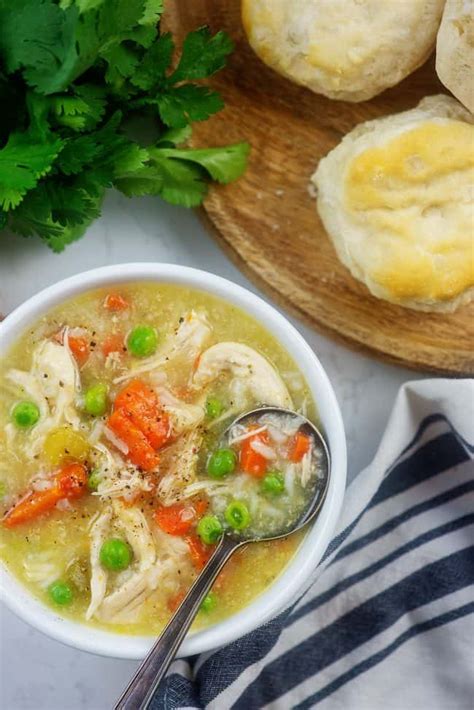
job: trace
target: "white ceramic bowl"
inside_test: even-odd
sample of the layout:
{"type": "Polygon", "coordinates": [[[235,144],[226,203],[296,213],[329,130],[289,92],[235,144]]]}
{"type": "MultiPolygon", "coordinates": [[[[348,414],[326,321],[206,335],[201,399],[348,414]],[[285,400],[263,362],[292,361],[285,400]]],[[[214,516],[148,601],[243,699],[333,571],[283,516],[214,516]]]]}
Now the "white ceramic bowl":
{"type": "MultiPolygon", "coordinates": [[[[185,656],[211,650],[233,641],[256,628],[278,613],[305,583],[320,561],[333,535],[343,500],[346,476],[346,449],[344,429],[340,411],[333,389],[316,355],[297,331],[282,315],[264,301],[247,290],[227,280],[206,272],[176,265],[136,263],[115,265],[88,271],[62,281],[44,290],[20,306],[0,324],[0,357],[28,326],[53,307],[65,300],[85,291],[111,284],[143,281],[181,285],[211,293],[235,305],[250,314],[275,336],[296,362],[305,377],[318,408],[322,427],[329,445],[332,460],[330,484],[324,504],[317,520],[290,563],[274,584],[244,609],[227,619],[209,628],[189,635],[181,646],[180,655],[185,656]]],[[[154,641],[152,637],[120,635],[82,625],[63,618],[36,599],[3,567],[1,571],[1,593],[6,605],[24,620],[51,637],[79,649],[107,656],[130,659],[142,659],[154,641]]]]}

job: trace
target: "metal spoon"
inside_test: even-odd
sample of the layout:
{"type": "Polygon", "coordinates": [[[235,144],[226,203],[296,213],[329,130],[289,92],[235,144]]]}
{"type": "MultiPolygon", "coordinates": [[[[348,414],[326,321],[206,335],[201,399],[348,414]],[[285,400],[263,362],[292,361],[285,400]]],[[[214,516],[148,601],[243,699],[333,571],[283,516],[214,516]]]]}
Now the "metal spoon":
{"type": "Polygon", "coordinates": [[[231,530],[225,532],[206,565],[144,660],[115,706],[115,710],[145,710],[160,682],[166,673],[194,619],[202,602],[222,568],[235,551],[250,543],[264,541],[277,540],[299,530],[316,516],[324,501],[328,487],[330,474],[330,458],[327,445],[322,435],[315,425],[304,417],[290,410],[274,407],[262,407],[253,410],[237,418],[223,434],[222,439],[226,438],[230,430],[237,424],[241,424],[250,419],[254,421],[264,415],[297,417],[301,422],[299,429],[313,437],[313,444],[318,448],[321,455],[318,464],[319,475],[307,507],[291,527],[283,529],[276,535],[245,538],[242,532],[238,533],[231,530]]]}

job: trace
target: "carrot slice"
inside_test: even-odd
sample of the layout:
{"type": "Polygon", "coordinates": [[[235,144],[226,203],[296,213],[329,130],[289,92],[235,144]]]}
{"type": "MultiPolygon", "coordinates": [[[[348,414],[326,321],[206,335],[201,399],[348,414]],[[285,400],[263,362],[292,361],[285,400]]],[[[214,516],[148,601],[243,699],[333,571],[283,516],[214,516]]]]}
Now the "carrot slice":
{"type": "Polygon", "coordinates": [[[104,301],[104,308],[111,312],[119,312],[125,310],[129,308],[129,302],[118,293],[108,293],[104,301]]]}
{"type": "Polygon", "coordinates": [[[130,413],[130,417],[132,421],[144,434],[154,449],[160,449],[168,442],[171,436],[171,429],[169,417],[165,412],[159,411],[150,417],[136,413],[130,413]]]}
{"type": "Polygon", "coordinates": [[[72,463],[60,469],[56,477],[55,484],[52,488],[42,491],[31,491],[8,512],[3,520],[3,524],[9,528],[31,520],[53,509],[60,500],[77,498],[83,495],[87,490],[87,470],[82,464],[72,463]]]}
{"type": "Polygon", "coordinates": [[[306,453],[310,450],[311,442],[309,436],[300,431],[294,436],[289,448],[288,459],[293,463],[300,463],[306,453]]]}
{"type": "Polygon", "coordinates": [[[88,359],[90,353],[89,344],[86,338],[79,336],[75,337],[71,335],[68,339],[69,348],[79,366],[83,366],[88,359]]]}
{"type": "Polygon", "coordinates": [[[199,570],[203,568],[209,559],[214,549],[215,545],[205,545],[196,534],[189,534],[185,539],[189,547],[191,559],[195,567],[199,570]]]}
{"type": "Polygon", "coordinates": [[[121,334],[111,334],[105,338],[102,344],[101,349],[104,357],[108,357],[109,354],[115,352],[123,353],[125,350],[124,336],[121,334]]]}
{"type": "Polygon", "coordinates": [[[158,398],[155,392],[144,382],[138,379],[134,379],[129,382],[116,396],[114,404],[114,409],[127,408],[136,405],[140,405],[150,408],[158,407],[158,398]]]}
{"type": "Polygon", "coordinates": [[[264,431],[247,438],[243,440],[240,452],[240,465],[243,471],[255,477],[260,478],[264,476],[267,470],[268,464],[268,460],[261,454],[256,451],[252,448],[252,443],[257,441],[267,444],[269,443],[268,432],[264,431]]]}
{"type": "Polygon", "coordinates": [[[87,470],[84,465],[77,463],[71,463],[60,469],[56,479],[58,488],[65,498],[71,499],[81,497],[87,490],[87,485],[88,481],[87,470]]]}
{"type": "Polygon", "coordinates": [[[167,533],[173,535],[182,536],[188,533],[195,524],[198,518],[202,516],[207,507],[207,503],[201,499],[195,502],[179,503],[169,506],[162,506],[157,509],[154,515],[154,519],[162,530],[167,533]]]}
{"type": "Polygon", "coordinates": [[[109,418],[107,425],[118,438],[125,443],[128,448],[128,457],[132,463],[145,471],[150,471],[158,465],[159,461],[159,457],[142,431],[136,427],[127,415],[124,410],[120,409],[113,412],[109,418]]]}
{"type": "MultiPolygon", "coordinates": [[[[87,338],[80,336],[68,336],[68,342],[69,348],[79,366],[84,365],[90,354],[89,344],[87,338]]],[[[65,327],[51,337],[62,346],[64,343],[65,327]]]]}
{"type": "Polygon", "coordinates": [[[114,410],[123,410],[133,423],[146,437],[153,448],[157,450],[167,443],[171,435],[171,429],[168,415],[159,408],[159,402],[155,392],[140,380],[132,380],[117,396],[114,403],[114,410]]]}

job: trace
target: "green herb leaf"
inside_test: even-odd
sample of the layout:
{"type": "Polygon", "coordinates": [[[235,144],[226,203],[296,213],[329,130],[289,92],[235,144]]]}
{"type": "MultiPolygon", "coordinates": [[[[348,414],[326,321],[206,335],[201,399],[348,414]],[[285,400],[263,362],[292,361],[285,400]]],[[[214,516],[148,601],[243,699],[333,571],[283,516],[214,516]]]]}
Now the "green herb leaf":
{"type": "Polygon", "coordinates": [[[147,0],[144,4],[144,11],[140,23],[145,26],[150,25],[155,27],[159,21],[160,17],[164,10],[164,0],[147,0]]]}
{"type": "Polygon", "coordinates": [[[133,174],[117,179],[114,183],[117,188],[128,196],[145,195],[159,195],[171,204],[189,207],[194,207],[201,203],[207,192],[208,187],[205,179],[205,172],[198,166],[178,160],[170,159],[156,151],[149,165],[133,174]]]}
{"type": "Polygon", "coordinates": [[[171,127],[180,128],[192,121],[203,121],[223,108],[224,104],[220,95],[207,87],[190,84],[186,84],[165,92],[159,93],[156,98],[145,102],[150,105],[156,105],[163,123],[171,127]]]}
{"type": "Polygon", "coordinates": [[[73,62],[72,50],[74,45],[74,36],[78,13],[76,7],[70,7],[64,10],[51,0],[43,0],[39,2],[32,0],[19,0],[13,4],[3,0],[0,4],[0,50],[7,72],[11,73],[23,67],[25,80],[33,87],[37,87],[44,93],[48,93],[51,84],[55,84],[55,79],[61,68],[70,66],[73,62]]]}
{"type": "Polygon", "coordinates": [[[116,112],[107,123],[98,130],[89,134],[69,139],[57,161],[57,166],[67,175],[78,174],[87,166],[92,170],[97,182],[103,186],[111,185],[114,177],[123,173],[141,168],[148,156],[147,152],[120,132],[121,112],[116,112]]]}
{"type": "Polygon", "coordinates": [[[50,198],[54,200],[57,210],[61,212],[61,202],[69,199],[63,191],[61,198],[53,187],[47,188],[42,184],[30,191],[18,208],[11,212],[9,226],[16,232],[26,237],[36,234],[55,252],[61,252],[68,245],[82,236],[90,220],[97,216],[99,206],[102,193],[100,193],[96,200],[81,203],[83,208],[79,208],[78,198],[74,196],[75,208],[74,215],[71,210],[68,214],[62,213],[63,221],[71,223],[64,226],[53,220],[50,198]]]}
{"type": "Polygon", "coordinates": [[[26,192],[35,186],[40,178],[50,171],[54,161],[64,144],[60,138],[52,138],[41,143],[34,140],[33,136],[26,132],[24,133],[12,133],[6,145],[0,152],[0,205],[5,211],[18,206],[26,192]]]}
{"type": "Polygon", "coordinates": [[[143,42],[143,30],[147,35],[147,43],[157,35],[156,22],[162,9],[162,4],[156,0],[104,0],[100,2],[83,2],[59,6],[52,0],[18,0],[13,6],[4,0],[0,6],[0,54],[3,54],[7,69],[10,73],[23,67],[23,74],[27,82],[41,93],[48,94],[65,90],[69,84],[96,62],[99,57],[110,52],[112,47],[126,40],[133,40],[136,36],[143,42]]]}
{"type": "Polygon", "coordinates": [[[246,144],[217,148],[190,150],[176,148],[191,137],[190,122],[205,120],[224,106],[219,93],[193,82],[210,76],[223,67],[234,44],[223,31],[212,35],[206,26],[186,36],[177,66],[173,61],[174,43],[170,33],[159,35],[158,21],[163,11],[163,0],[14,0],[0,0],[0,223],[27,237],[36,233],[53,251],[59,251],[82,234],[90,221],[97,217],[105,188],[115,186],[127,195],[158,195],[173,204],[191,207],[200,204],[207,192],[210,178],[225,183],[238,177],[245,168],[248,148],[246,144]],[[141,131],[144,121],[155,122],[141,131]],[[136,132],[142,142],[132,139],[136,132]]]}
{"type": "Polygon", "coordinates": [[[129,197],[151,195],[160,195],[163,185],[163,176],[159,171],[152,167],[146,167],[136,173],[121,177],[115,180],[114,184],[116,188],[129,197]]]}
{"type": "Polygon", "coordinates": [[[170,64],[174,49],[174,43],[170,34],[166,33],[161,36],[147,51],[144,55],[137,69],[131,78],[131,82],[136,86],[143,90],[147,91],[154,87],[165,79],[165,73],[170,64]]]}
{"type": "Polygon", "coordinates": [[[197,166],[192,164],[163,157],[155,156],[153,163],[156,169],[160,171],[163,177],[163,186],[159,194],[167,201],[172,204],[187,207],[194,207],[200,204],[207,193],[208,188],[207,184],[203,179],[204,175],[201,169],[197,166]]]}
{"type": "Polygon", "coordinates": [[[86,223],[98,217],[100,213],[97,205],[83,190],[72,185],[67,186],[59,183],[54,181],[46,181],[43,186],[45,203],[50,205],[50,214],[53,223],[57,223],[62,226],[68,226],[72,227],[86,223]]]}
{"type": "Polygon", "coordinates": [[[192,127],[188,124],[178,128],[169,128],[162,133],[156,144],[158,146],[175,147],[173,146],[185,143],[192,135],[192,127]]]}
{"type": "Polygon", "coordinates": [[[212,36],[208,27],[203,27],[193,32],[189,33],[183,44],[182,53],[178,66],[169,79],[172,84],[186,80],[193,80],[207,78],[221,69],[225,66],[226,58],[233,50],[234,44],[228,35],[222,31],[212,36]]]}
{"type": "Polygon", "coordinates": [[[102,57],[107,61],[108,67],[105,75],[105,79],[107,83],[117,86],[121,86],[125,79],[132,76],[139,61],[137,53],[123,44],[118,44],[113,46],[109,49],[102,53],[102,57]]]}
{"type": "Polygon", "coordinates": [[[105,113],[106,105],[106,97],[103,89],[94,85],[89,85],[85,84],[77,87],[72,87],[72,91],[67,94],[57,94],[49,98],[50,111],[56,125],[67,127],[76,132],[92,129],[99,123],[105,113]]]}
{"type": "Polygon", "coordinates": [[[214,180],[223,183],[228,183],[236,179],[242,175],[245,170],[250,147],[248,143],[239,143],[233,145],[220,148],[194,149],[176,149],[164,148],[150,149],[149,153],[152,158],[159,154],[159,155],[171,158],[176,158],[196,163],[202,166],[214,180]]]}

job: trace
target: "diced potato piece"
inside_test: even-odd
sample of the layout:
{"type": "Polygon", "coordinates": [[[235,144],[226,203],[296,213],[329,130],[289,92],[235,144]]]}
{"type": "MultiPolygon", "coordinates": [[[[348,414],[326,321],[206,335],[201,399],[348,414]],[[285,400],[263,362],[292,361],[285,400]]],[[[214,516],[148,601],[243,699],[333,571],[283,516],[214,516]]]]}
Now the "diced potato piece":
{"type": "Polygon", "coordinates": [[[83,461],[87,458],[90,447],[86,439],[78,432],[73,430],[71,427],[66,426],[55,429],[46,436],[43,449],[45,457],[53,467],[59,466],[70,460],[76,460],[83,461]]]}

